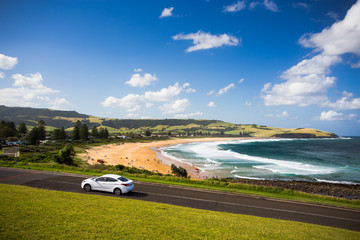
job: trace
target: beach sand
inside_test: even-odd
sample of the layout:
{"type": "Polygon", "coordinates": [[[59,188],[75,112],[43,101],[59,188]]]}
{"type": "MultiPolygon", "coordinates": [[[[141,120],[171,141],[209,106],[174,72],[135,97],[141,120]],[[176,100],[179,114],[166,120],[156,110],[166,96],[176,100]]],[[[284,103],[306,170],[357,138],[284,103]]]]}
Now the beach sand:
{"type": "Polygon", "coordinates": [[[192,179],[201,179],[209,177],[203,172],[198,172],[195,167],[190,165],[167,158],[161,154],[160,148],[173,145],[197,142],[203,142],[220,141],[244,139],[245,138],[188,138],[186,139],[173,139],[149,142],[145,143],[130,143],[110,144],[91,148],[86,150],[86,153],[80,154],[78,156],[90,164],[96,164],[99,159],[104,161],[104,164],[109,165],[114,165],[121,164],[129,167],[134,166],[134,167],[164,174],[171,174],[170,166],[173,162],[176,166],[181,166],[187,170],[192,179]]]}

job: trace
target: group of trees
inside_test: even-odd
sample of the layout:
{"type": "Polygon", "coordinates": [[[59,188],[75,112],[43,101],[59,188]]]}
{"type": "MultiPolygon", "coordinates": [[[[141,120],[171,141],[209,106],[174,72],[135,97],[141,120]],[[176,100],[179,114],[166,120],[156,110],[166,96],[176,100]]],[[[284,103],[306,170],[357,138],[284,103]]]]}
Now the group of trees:
{"type": "Polygon", "coordinates": [[[13,121],[8,122],[2,121],[0,123],[0,141],[5,143],[5,140],[14,139],[10,141],[17,140],[22,140],[27,142],[32,145],[37,145],[43,140],[47,139],[64,141],[70,138],[73,140],[87,141],[90,137],[102,139],[108,139],[109,135],[108,129],[103,127],[97,128],[95,125],[90,132],[86,124],[82,123],[78,121],[74,124],[74,128],[71,133],[67,133],[63,126],[61,129],[57,128],[51,131],[46,132],[46,124],[44,120],[39,120],[36,126],[32,127],[30,131],[25,123],[20,123],[17,127],[13,121]]]}

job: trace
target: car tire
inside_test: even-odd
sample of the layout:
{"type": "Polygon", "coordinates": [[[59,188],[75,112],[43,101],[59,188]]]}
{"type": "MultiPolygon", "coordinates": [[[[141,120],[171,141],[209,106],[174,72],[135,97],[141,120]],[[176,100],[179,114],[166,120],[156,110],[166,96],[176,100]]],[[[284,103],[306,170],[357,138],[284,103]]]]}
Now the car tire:
{"type": "Polygon", "coordinates": [[[87,192],[91,191],[91,186],[89,184],[85,184],[84,186],[84,190],[87,192]]]}
{"type": "Polygon", "coordinates": [[[115,189],[114,190],[114,194],[117,196],[121,195],[122,193],[121,189],[117,188],[115,189]]]}

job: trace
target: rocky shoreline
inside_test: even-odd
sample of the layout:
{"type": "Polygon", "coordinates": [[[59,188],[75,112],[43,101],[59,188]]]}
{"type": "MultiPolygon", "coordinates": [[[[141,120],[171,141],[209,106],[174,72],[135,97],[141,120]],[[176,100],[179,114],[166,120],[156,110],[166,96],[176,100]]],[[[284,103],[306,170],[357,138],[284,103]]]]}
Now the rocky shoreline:
{"type": "Polygon", "coordinates": [[[320,182],[293,181],[262,180],[238,179],[232,181],[234,182],[246,184],[277,187],[308,193],[323,195],[343,198],[350,199],[360,199],[360,184],[343,184],[320,182]]]}

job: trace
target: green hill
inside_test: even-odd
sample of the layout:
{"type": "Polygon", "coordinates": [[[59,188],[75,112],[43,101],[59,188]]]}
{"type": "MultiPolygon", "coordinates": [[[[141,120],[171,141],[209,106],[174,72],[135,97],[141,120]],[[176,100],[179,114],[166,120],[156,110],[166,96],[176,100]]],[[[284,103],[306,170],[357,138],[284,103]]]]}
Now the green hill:
{"type": "Polygon", "coordinates": [[[235,124],[217,120],[174,119],[120,119],[102,118],[79,113],[75,111],[65,111],[24,107],[8,107],[0,105],[0,120],[8,121],[12,121],[17,125],[23,122],[30,126],[35,126],[39,120],[44,120],[48,129],[59,128],[63,127],[69,131],[71,130],[75,122],[79,120],[91,129],[94,126],[108,128],[110,133],[136,133],[140,134],[148,130],[155,134],[163,135],[168,134],[176,135],[218,136],[237,136],[262,137],[311,138],[322,137],[326,138],[338,136],[333,133],[325,132],[314,129],[304,128],[289,129],[264,126],[253,124],[235,124]]]}

